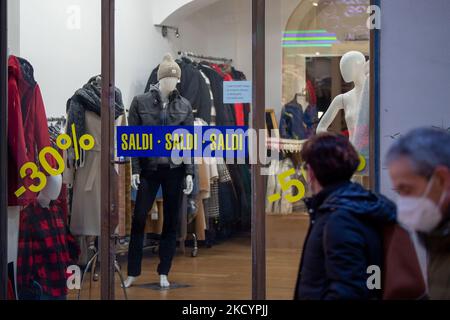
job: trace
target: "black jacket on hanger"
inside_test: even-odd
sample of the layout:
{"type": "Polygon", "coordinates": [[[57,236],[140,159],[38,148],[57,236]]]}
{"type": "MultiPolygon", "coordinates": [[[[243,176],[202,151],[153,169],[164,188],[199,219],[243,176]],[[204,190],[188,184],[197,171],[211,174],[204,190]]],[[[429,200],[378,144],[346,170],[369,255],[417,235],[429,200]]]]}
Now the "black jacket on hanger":
{"type": "Polygon", "coordinates": [[[231,126],[235,125],[234,109],[234,105],[224,105],[223,100],[223,83],[224,81],[221,75],[216,71],[207,65],[205,64],[200,64],[199,67],[202,72],[209,78],[211,85],[211,90],[213,94],[214,101],[214,105],[216,110],[216,124],[220,126],[231,126]]]}
{"type": "MultiPolygon", "coordinates": [[[[236,70],[233,66],[231,69],[231,74],[234,80],[241,81],[246,81],[247,79],[244,73],[238,70],[236,70]]],[[[249,115],[250,117],[251,108],[250,104],[244,104],[244,117],[245,125],[248,126],[249,126],[250,120],[249,115]]]]}
{"type": "MultiPolygon", "coordinates": [[[[202,119],[209,124],[211,121],[211,115],[212,103],[209,88],[197,65],[193,64],[190,60],[184,58],[178,62],[181,68],[181,69],[185,71],[185,81],[181,80],[181,89],[183,92],[187,92],[187,96],[192,98],[194,102],[192,105],[194,109],[194,115],[199,118],[202,119]]],[[[190,98],[186,98],[191,101],[190,98]]]]}

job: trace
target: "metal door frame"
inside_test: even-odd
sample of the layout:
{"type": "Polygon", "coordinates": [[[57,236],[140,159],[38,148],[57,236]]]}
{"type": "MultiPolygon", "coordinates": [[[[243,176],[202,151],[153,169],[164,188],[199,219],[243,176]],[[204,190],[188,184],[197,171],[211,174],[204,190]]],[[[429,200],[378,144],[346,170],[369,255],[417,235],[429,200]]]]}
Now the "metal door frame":
{"type": "Polygon", "coordinates": [[[7,0],[0,0],[0,175],[1,179],[0,194],[0,300],[7,300],[8,276],[8,264],[7,253],[8,249],[7,240],[8,233],[7,226],[7,211],[8,201],[7,197],[8,179],[7,168],[8,164],[7,131],[8,107],[8,88],[7,84],[8,78],[8,61],[7,63],[8,55],[7,48],[8,42],[7,17],[8,13],[7,6],[7,0]]]}
{"type": "MultiPolygon", "coordinates": [[[[252,296],[253,300],[266,300],[266,216],[265,203],[260,196],[265,194],[265,176],[261,175],[261,164],[253,164],[251,173],[252,187],[252,197],[251,201],[252,221],[251,239],[252,247],[252,296]]],[[[252,128],[258,131],[265,128],[265,111],[266,107],[265,102],[266,66],[265,59],[265,0],[252,0],[252,26],[253,24],[252,39],[253,73],[253,83],[252,128]]],[[[257,143],[256,149],[262,144],[257,143]]],[[[258,150],[256,154],[260,154],[258,150]]]]}
{"type": "Polygon", "coordinates": [[[115,0],[102,0],[101,5],[101,35],[102,93],[101,102],[102,106],[101,129],[101,227],[100,247],[101,267],[101,300],[114,300],[115,296],[115,271],[114,267],[115,255],[115,239],[113,235],[115,227],[117,208],[117,199],[114,195],[114,189],[117,185],[117,179],[115,179],[114,164],[114,144],[115,94],[115,0]]]}

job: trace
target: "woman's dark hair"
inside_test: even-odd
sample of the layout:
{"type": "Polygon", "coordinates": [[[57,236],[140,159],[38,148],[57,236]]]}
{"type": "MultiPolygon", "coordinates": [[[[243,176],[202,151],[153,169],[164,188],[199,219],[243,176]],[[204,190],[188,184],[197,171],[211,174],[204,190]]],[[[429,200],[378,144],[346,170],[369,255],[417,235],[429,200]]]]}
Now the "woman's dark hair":
{"type": "Polygon", "coordinates": [[[301,156],[304,163],[310,166],[322,187],[325,187],[350,180],[357,169],[359,165],[359,157],[357,152],[350,142],[346,137],[340,135],[329,133],[323,133],[315,136],[306,142],[301,153],[301,156]]]}

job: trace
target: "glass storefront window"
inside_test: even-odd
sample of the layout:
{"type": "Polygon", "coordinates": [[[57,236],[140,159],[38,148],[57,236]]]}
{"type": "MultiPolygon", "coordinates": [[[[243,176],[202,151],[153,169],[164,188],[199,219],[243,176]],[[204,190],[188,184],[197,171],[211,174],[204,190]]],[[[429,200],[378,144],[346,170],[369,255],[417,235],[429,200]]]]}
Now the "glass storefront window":
{"type": "MultiPolygon", "coordinates": [[[[178,167],[172,167],[172,159],[131,157],[131,162],[121,168],[130,176],[132,183],[123,193],[129,193],[125,219],[120,231],[120,249],[124,254],[118,256],[128,288],[128,298],[149,300],[170,299],[247,299],[251,298],[250,195],[250,169],[248,165],[227,164],[219,158],[211,162],[204,158],[193,166],[185,164],[178,167]],[[157,289],[170,283],[170,291],[157,289]],[[188,187],[192,178],[193,189],[184,192],[188,187]]],[[[249,126],[250,105],[225,103],[223,91],[226,82],[251,79],[251,1],[233,1],[193,2],[190,7],[168,2],[163,5],[167,13],[156,2],[116,0],[116,85],[121,90],[129,122],[120,125],[154,132],[164,130],[163,126],[249,126]]],[[[120,285],[117,281],[116,290],[118,299],[120,285]]]]}
{"type": "MultiPolygon", "coordinates": [[[[278,108],[267,111],[273,115],[270,127],[278,128],[279,144],[275,144],[281,151],[279,161],[272,161],[268,177],[266,210],[267,214],[268,298],[273,299],[291,299],[294,294],[300,258],[310,221],[303,199],[311,196],[300,153],[304,142],[319,133],[328,131],[348,136],[360,154],[361,164],[358,172],[353,179],[369,188],[369,116],[370,112],[369,99],[369,74],[370,30],[366,27],[368,0],[355,1],[331,0],[321,1],[284,1],[268,4],[273,12],[281,17],[282,30],[279,30],[282,56],[281,81],[281,101],[275,103],[278,108]]],[[[277,75],[268,74],[268,79],[277,75]]],[[[273,27],[268,29],[273,33],[273,27]]]]}
{"type": "Polygon", "coordinates": [[[81,298],[88,298],[89,277],[97,284],[99,270],[99,259],[93,258],[99,250],[101,224],[100,213],[100,197],[101,189],[100,176],[101,88],[99,80],[101,71],[101,46],[100,1],[23,1],[8,1],[8,188],[8,268],[10,295],[22,300],[61,300],[78,298],[78,288],[82,287],[81,298]],[[94,270],[87,270],[83,283],[82,275],[90,260],[94,270]]]}
{"type": "MultiPolygon", "coordinates": [[[[296,298],[317,299],[328,298],[333,275],[352,287],[361,289],[368,274],[366,297],[394,299],[386,288],[397,279],[397,258],[404,258],[415,281],[399,298],[435,298],[449,296],[443,283],[446,253],[439,246],[448,238],[445,219],[437,222],[447,208],[445,198],[434,211],[437,228],[431,233],[410,234],[410,246],[402,221],[417,231],[423,228],[397,213],[398,225],[393,225],[395,209],[378,192],[400,202],[396,211],[403,212],[391,165],[384,166],[382,160],[398,139],[403,139],[412,127],[429,126],[415,140],[447,127],[448,73],[442,65],[450,2],[446,0],[413,1],[347,0],[58,0],[0,0],[0,182],[0,299],[39,300],[113,299],[180,300],[289,299],[296,298]],[[166,151],[187,146],[192,142],[170,132],[173,124],[192,129],[225,127],[259,129],[257,145],[242,163],[223,162],[221,155],[212,161],[196,154],[195,162],[174,163],[180,159],[166,151]],[[358,213],[358,218],[376,212],[376,226],[361,218],[356,237],[340,224],[331,232],[330,221],[358,213]],[[305,151],[317,137],[336,141],[323,147],[334,156],[308,156],[305,151]],[[349,273],[348,263],[341,258],[371,262],[349,273]],[[350,239],[343,254],[330,254],[330,247],[350,239]],[[333,175],[344,162],[352,173],[359,162],[355,175],[333,175]],[[338,179],[321,185],[317,173],[338,179]],[[165,152],[145,153],[155,145],[165,145],[165,152]],[[351,191],[349,196],[329,197],[337,190],[351,191]],[[349,210],[348,199],[357,197],[357,205],[349,210]],[[338,238],[334,244],[328,243],[330,232],[338,238]],[[382,234],[379,212],[386,218],[382,234]],[[383,7],[383,38],[381,34],[381,3],[383,7]],[[371,211],[374,201],[384,208],[371,211]],[[162,141],[154,140],[152,134],[162,134],[162,141]],[[425,91],[437,92],[431,101],[425,91]],[[403,237],[402,241],[393,241],[391,235],[403,237]],[[366,255],[366,244],[375,250],[366,255]],[[336,256],[339,262],[329,268],[336,256]],[[307,267],[298,264],[310,260],[307,267]]],[[[409,169],[405,156],[397,166],[403,179],[409,169]]],[[[446,180],[444,167],[437,172],[441,182],[446,180]]],[[[216,145],[216,141],[202,141],[196,143],[216,145]]]]}
{"type": "MultiPolygon", "coordinates": [[[[102,188],[109,187],[114,194],[111,207],[115,213],[108,222],[114,226],[116,264],[112,265],[116,299],[249,299],[256,285],[251,276],[252,269],[251,238],[260,230],[252,230],[251,167],[246,164],[206,163],[196,165],[191,173],[186,166],[173,166],[164,159],[146,160],[140,157],[114,157],[114,184],[101,186],[101,175],[106,164],[101,162],[101,128],[102,50],[101,1],[40,1],[9,1],[9,81],[15,81],[17,89],[13,116],[8,126],[24,132],[10,131],[10,171],[16,184],[10,188],[25,202],[10,202],[8,248],[12,257],[23,250],[19,232],[24,214],[33,202],[40,211],[46,201],[62,216],[56,223],[65,226],[62,237],[81,248],[78,258],[64,266],[72,274],[71,285],[60,292],[50,292],[38,280],[25,294],[47,293],[42,298],[100,299],[100,258],[91,259],[100,249],[100,196],[102,188]],[[29,108],[36,114],[29,117],[29,108]],[[80,277],[87,268],[83,282],[80,277]]],[[[310,196],[299,153],[305,141],[319,132],[330,131],[347,135],[359,151],[362,165],[353,179],[369,187],[369,63],[369,31],[366,27],[368,1],[325,0],[319,1],[280,0],[266,2],[266,118],[270,150],[276,144],[280,157],[264,169],[269,173],[266,194],[257,196],[257,201],[266,201],[267,291],[269,299],[292,299],[301,251],[309,222],[303,198],[310,196]]],[[[256,111],[249,102],[226,102],[224,87],[231,81],[253,81],[252,32],[252,0],[168,1],[163,4],[145,0],[116,0],[114,20],[115,52],[115,100],[111,102],[111,113],[115,123],[115,134],[122,127],[140,127],[188,124],[198,126],[253,126],[252,116],[256,111]]],[[[11,268],[13,281],[23,281],[17,268],[24,256],[20,253],[11,268]]],[[[39,276],[53,271],[50,263],[37,270],[39,276]]],[[[73,254],[73,246],[65,246],[67,255],[73,254]]],[[[119,140],[114,137],[116,153],[119,148],[119,140]]],[[[27,279],[34,271],[25,271],[27,279]]]]}

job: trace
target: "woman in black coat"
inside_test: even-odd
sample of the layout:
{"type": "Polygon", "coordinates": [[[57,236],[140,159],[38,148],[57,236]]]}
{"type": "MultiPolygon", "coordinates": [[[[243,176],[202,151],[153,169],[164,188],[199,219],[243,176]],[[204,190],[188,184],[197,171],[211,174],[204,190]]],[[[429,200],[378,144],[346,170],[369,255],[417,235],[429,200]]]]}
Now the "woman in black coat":
{"type": "Polygon", "coordinates": [[[383,250],[381,229],[384,225],[395,221],[395,205],[382,196],[375,195],[361,186],[350,181],[359,164],[359,156],[347,138],[331,134],[320,134],[306,143],[302,152],[302,158],[305,163],[308,183],[314,196],[306,201],[310,216],[310,227],[305,241],[295,293],[295,300],[355,300],[380,298],[381,290],[371,290],[367,284],[369,277],[373,274],[367,272],[370,266],[382,267],[383,250]]]}

